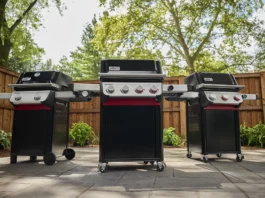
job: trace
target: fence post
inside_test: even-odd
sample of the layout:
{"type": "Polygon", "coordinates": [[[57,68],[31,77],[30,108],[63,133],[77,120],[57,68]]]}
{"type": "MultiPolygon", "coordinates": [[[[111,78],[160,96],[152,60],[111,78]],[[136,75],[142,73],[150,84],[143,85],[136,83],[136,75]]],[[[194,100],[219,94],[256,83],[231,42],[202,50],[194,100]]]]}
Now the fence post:
{"type": "MultiPolygon", "coordinates": [[[[186,103],[184,102],[180,102],[180,131],[181,135],[186,136],[186,126],[187,128],[186,123],[186,103]]],[[[184,78],[185,78],[184,76],[180,76],[179,79],[179,84],[184,84],[184,78]]]]}
{"type": "Polygon", "coordinates": [[[261,92],[262,96],[261,101],[262,105],[261,103],[263,110],[263,123],[265,123],[265,72],[261,72],[260,75],[261,88],[261,92]]]}

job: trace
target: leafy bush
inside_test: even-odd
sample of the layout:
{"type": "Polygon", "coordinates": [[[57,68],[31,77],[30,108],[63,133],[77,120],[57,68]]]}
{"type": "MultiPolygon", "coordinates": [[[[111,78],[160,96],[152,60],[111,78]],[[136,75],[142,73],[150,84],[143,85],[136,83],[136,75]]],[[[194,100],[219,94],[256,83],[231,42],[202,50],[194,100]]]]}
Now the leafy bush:
{"type": "Polygon", "coordinates": [[[69,134],[69,138],[71,139],[79,145],[81,146],[85,146],[84,145],[87,140],[95,144],[96,143],[98,142],[98,138],[97,137],[94,133],[92,127],[90,126],[86,123],[82,122],[77,122],[79,123],[74,123],[71,128],[69,134]]]}
{"type": "Polygon", "coordinates": [[[165,145],[169,145],[178,146],[180,145],[182,141],[180,137],[174,133],[175,129],[175,128],[170,127],[168,128],[163,130],[163,142],[165,145]]]}
{"type": "Polygon", "coordinates": [[[0,144],[3,148],[4,149],[10,149],[11,143],[11,133],[7,133],[1,130],[0,131],[0,144]]]}
{"type": "Polygon", "coordinates": [[[265,144],[265,125],[260,123],[256,125],[253,127],[246,127],[246,125],[245,124],[240,126],[240,130],[241,142],[242,145],[254,146],[258,146],[263,147],[265,144]]]}

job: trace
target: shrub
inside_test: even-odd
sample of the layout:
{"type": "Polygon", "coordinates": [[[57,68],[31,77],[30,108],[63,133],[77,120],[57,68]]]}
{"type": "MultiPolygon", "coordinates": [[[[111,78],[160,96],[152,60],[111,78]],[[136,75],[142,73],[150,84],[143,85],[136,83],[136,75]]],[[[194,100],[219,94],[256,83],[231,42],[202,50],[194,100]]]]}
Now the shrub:
{"type": "Polygon", "coordinates": [[[92,127],[88,125],[88,124],[81,121],[82,122],[74,123],[72,126],[69,133],[69,138],[71,139],[79,145],[81,146],[85,146],[84,145],[87,140],[93,143],[97,143],[98,142],[98,138],[97,137],[94,133],[92,127]]]}
{"type": "Polygon", "coordinates": [[[178,146],[180,145],[182,141],[180,137],[174,133],[175,129],[175,128],[170,127],[168,128],[163,130],[163,142],[165,145],[169,145],[178,146]]]}
{"type": "Polygon", "coordinates": [[[4,149],[10,149],[11,143],[11,133],[7,133],[2,130],[0,130],[0,144],[3,148],[4,149]]]}
{"type": "Polygon", "coordinates": [[[242,145],[254,146],[258,146],[263,147],[265,144],[265,125],[260,123],[256,125],[253,127],[246,127],[246,125],[245,124],[240,126],[240,130],[241,142],[242,145]]]}

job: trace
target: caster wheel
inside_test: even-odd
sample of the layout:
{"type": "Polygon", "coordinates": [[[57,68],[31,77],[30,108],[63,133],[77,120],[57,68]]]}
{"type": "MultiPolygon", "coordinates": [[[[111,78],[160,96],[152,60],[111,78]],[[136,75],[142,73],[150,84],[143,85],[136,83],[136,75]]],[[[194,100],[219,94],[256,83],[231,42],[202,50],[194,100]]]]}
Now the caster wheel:
{"type": "Polygon", "coordinates": [[[209,161],[207,156],[203,156],[203,161],[204,163],[208,163],[209,161]]]}
{"type": "Polygon", "coordinates": [[[237,155],[236,160],[237,162],[241,162],[244,158],[244,156],[242,155],[237,155]]]}
{"type": "Polygon", "coordinates": [[[105,163],[101,163],[103,164],[99,164],[98,167],[100,172],[103,173],[107,172],[107,164],[105,163]]]}
{"type": "Polygon", "coordinates": [[[17,163],[17,156],[15,155],[11,155],[10,158],[10,164],[14,164],[17,163]]]}
{"type": "Polygon", "coordinates": [[[222,157],[222,154],[217,154],[215,155],[219,158],[222,157]]]}
{"type": "Polygon", "coordinates": [[[66,159],[70,160],[74,159],[75,155],[75,151],[72,149],[65,149],[65,151],[64,151],[66,159]]]}
{"type": "Polygon", "coordinates": [[[144,161],[144,164],[148,164],[148,161],[144,161]]]}
{"type": "Polygon", "coordinates": [[[157,170],[158,172],[162,172],[164,170],[164,166],[163,162],[157,162],[157,170]]]}
{"type": "Polygon", "coordinates": [[[33,162],[37,160],[37,156],[30,156],[30,161],[33,162]]]}
{"type": "Polygon", "coordinates": [[[191,158],[192,156],[191,152],[190,154],[189,152],[186,156],[187,158],[191,158]]]}
{"type": "Polygon", "coordinates": [[[44,155],[44,163],[47,165],[53,165],[55,163],[56,159],[56,157],[54,153],[48,153],[44,155]]]}
{"type": "Polygon", "coordinates": [[[154,165],[154,161],[150,161],[150,164],[153,165],[154,165]]]}

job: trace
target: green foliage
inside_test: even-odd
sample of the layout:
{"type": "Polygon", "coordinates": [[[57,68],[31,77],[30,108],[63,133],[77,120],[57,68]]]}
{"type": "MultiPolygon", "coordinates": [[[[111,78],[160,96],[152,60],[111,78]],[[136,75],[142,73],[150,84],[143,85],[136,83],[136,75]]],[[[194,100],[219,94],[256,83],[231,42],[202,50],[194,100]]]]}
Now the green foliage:
{"type": "Polygon", "coordinates": [[[32,32],[38,30],[42,25],[42,19],[41,10],[48,8],[53,4],[57,7],[60,14],[65,7],[60,0],[2,0],[0,3],[0,64],[18,72],[34,70],[36,65],[40,62],[41,57],[44,53],[44,50],[37,45],[32,38],[32,32]]]}
{"type": "Polygon", "coordinates": [[[2,130],[0,130],[0,145],[2,145],[4,149],[10,149],[11,143],[11,133],[7,133],[2,130]]]}
{"type": "Polygon", "coordinates": [[[82,122],[74,123],[72,126],[69,133],[69,138],[71,139],[79,145],[82,146],[84,146],[85,142],[88,140],[94,144],[96,144],[98,143],[98,139],[96,135],[94,133],[92,127],[88,125],[88,124],[81,121],[82,122]]]}
{"type": "MultiPolygon", "coordinates": [[[[144,0],[100,0],[101,6],[106,9],[95,29],[95,37],[93,41],[98,50],[105,51],[105,57],[127,56],[127,51],[136,51],[140,49],[150,50],[148,57],[152,54],[157,58],[165,62],[166,68],[170,75],[183,74],[202,70],[223,72],[245,71],[255,64],[258,58],[264,60],[260,54],[265,50],[258,50],[260,47],[264,49],[264,45],[257,45],[264,37],[261,33],[262,31],[264,35],[264,19],[256,17],[257,12],[262,10],[263,5],[262,1],[258,0],[225,1],[219,0],[192,0],[188,1],[184,0],[154,0],[150,1],[144,0]],[[255,48],[255,53],[247,49],[251,48],[255,48]]],[[[259,59],[259,68],[264,66],[259,59]]]]}
{"type": "Polygon", "coordinates": [[[171,128],[164,129],[163,132],[163,142],[165,145],[169,145],[178,146],[180,145],[182,141],[180,137],[174,133],[175,129],[176,128],[169,127],[171,128]]]}
{"type": "Polygon", "coordinates": [[[246,125],[245,124],[240,126],[241,140],[242,145],[255,146],[257,146],[264,147],[265,143],[265,125],[260,123],[256,125],[253,127],[246,127],[246,125]]]}

